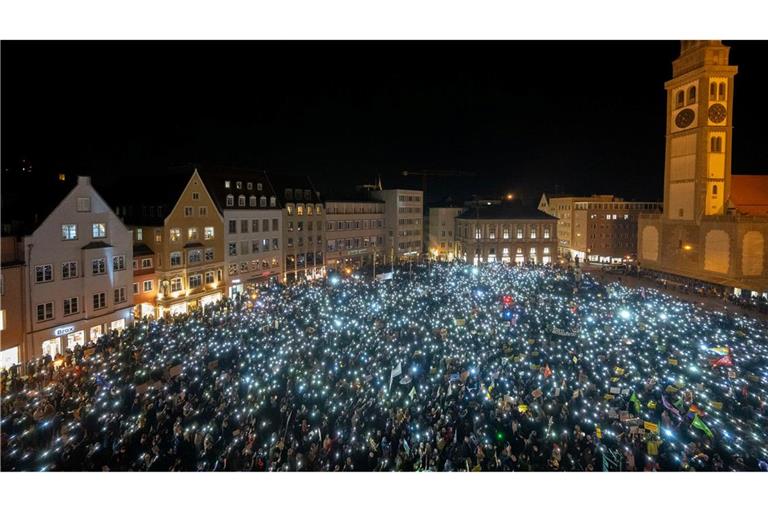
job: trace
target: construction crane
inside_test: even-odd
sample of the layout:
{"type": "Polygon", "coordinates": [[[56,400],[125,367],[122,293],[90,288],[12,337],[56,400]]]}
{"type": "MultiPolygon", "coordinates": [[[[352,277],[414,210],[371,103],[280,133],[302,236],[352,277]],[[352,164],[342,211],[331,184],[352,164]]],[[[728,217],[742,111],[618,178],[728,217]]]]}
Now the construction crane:
{"type": "Polygon", "coordinates": [[[474,172],[447,170],[406,170],[402,171],[402,176],[422,176],[422,189],[425,200],[426,200],[427,184],[427,178],[431,176],[437,177],[460,176],[469,176],[467,177],[475,176],[474,172]]]}

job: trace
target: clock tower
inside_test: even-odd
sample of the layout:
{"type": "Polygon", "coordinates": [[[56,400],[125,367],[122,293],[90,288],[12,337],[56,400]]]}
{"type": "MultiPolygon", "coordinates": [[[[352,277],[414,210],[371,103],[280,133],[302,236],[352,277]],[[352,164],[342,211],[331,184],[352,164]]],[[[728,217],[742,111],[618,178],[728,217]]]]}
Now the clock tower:
{"type": "Polygon", "coordinates": [[[698,223],[702,217],[724,215],[727,209],[731,179],[732,115],[734,80],[738,67],[729,65],[729,48],[718,41],[682,41],[680,55],[673,63],[673,78],[665,83],[667,94],[666,150],[665,165],[664,216],[669,220],[698,223]]]}

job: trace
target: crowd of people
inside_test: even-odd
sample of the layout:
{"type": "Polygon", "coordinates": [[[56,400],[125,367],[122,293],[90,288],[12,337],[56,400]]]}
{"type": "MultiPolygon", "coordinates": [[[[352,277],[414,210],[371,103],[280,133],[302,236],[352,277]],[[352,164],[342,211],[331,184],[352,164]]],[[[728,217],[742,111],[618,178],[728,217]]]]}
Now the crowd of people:
{"type": "Polygon", "coordinates": [[[38,360],[24,372],[4,372],[2,379],[2,470],[19,471],[604,471],[681,470],[694,471],[768,470],[766,404],[768,385],[768,325],[757,318],[708,311],[655,290],[602,284],[567,269],[490,264],[479,267],[456,263],[417,267],[382,282],[352,277],[260,287],[248,294],[171,319],[143,321],[57,360],[38,360]]]}

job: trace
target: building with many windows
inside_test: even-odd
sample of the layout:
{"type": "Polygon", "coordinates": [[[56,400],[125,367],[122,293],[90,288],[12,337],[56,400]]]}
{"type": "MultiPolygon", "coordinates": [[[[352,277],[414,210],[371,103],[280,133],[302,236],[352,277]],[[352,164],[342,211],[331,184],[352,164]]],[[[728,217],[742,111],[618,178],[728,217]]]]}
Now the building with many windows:
{"type": "Polygon", "coordinates": [[[558,218],[557,229],[558,242],[561,255],[573,260],[601,263],[616,263],[635,260],[637,251],[637,222],[640,214],[660,211],[661,203],[653,202],[629,201],[610,195],[596,195],[588,197],[558,196],[550,196],[543,194],[539,204],[539,209],[558,218]]]}
{"type": "Polygon", "coordinates": [[[455,236],[454,232],[456,217],[465,211],[465,207],[441,206],[439,207],[430,207],[429,210],[427,230],[428,236],[428,245],[427,249],[432,258],[441,261],[451,261],[456,257],[455,236]]]}
{"type": "Polygon", "coordinates": [[[332,199],[325,199],[326,239],[326,266],[340,271],[346,269],[351,270],[363,266],[372,265],[375,257],[376,265],[384,262],[385,208],[384,200],[370,198],[367,193],[362,192],[348,196],[336,196],[332,199]]]}
{"type": "Polygon", "coordinates": [[[469,209],[457,216],[455,225],[457,257],[465,261],[470,261],[476,264],[498,262],[520,264],[530,263],[535,264],[549,264],[556,261],[557,241],[556,218],[537,209],[525,207],[516,202],[504,202],[497,205],[469,209]]]}
{"type": "Polygon", "coordinates": [[[226,289],[229,296],[244,292],[249,284],[255,284],[281,279],[283,266],[282,210],[267,174],[262,171],[253,171],[219,169],[202,172],[203,180],[224,220],[223,247],[226,289]]]}
{"type": "MultiPolygon", "coordinates": [[[[224,289],[223,218],[197,170],[184,169],[147,180],[155,184],[154,194],[146,190],[131,196],[142,203],[116,207],[118,212],[128,225],[133,227],[135,243],[143,243],[154,253],[157,284],[155,296],[155,316],[182,314],[192,309],[218,301],[223,297],[224,289]]],[[[125,189],[116,193],[128,193],[125,189]]]]}
{"type": "Polygon", "coordinates": [[[133,251],[132,234],[91,185],[90,178],[80,176],[76,185],[30,235],[24,237],[26,293],[25,297],[27,350],[23,351],[25,360],[45,355],[54,355],[96,339],[107,331],[127,327],[133,320],[132,269],[133,251]]]}
{"type": "Polygon", "coordinates": [[[268,175],[277,196],[277,203],[282,206],[283,274],[283,282],[291,282],[296,280],[321,278],[325,275],[324,235],[325,227],[325,210],[319,193],[308,177],[295,177],[273,174],[268,175]]]}
{"type": "Polygon", "coordinates": [[[639,220],[639,262],[642,267],[656,272],[716,284],[730,292],[761,294],[768,296],[768,176],[733,175],[730,168],[733,143],[733,104],[736,67],[729,64],[729,48],[718,41],[683,41],[680,55],[672,64],[672,78],[664,84],[667,92],[666,142],[663,213],[642,215],[639,220]]]}
{"type": "Polygon", "coordinates": [[[400,262],[417,259],[421,255],[423,248],[423,191],[419,190],[400,189],[372,190],[372,197],[384,201],[385,205],[385,233],[384,246],[385,262],[395,261],[400,262]]]}
{"type": "Polygon", "coordinates": [[[26,315],[26,295],[25,278],[24,249],[19,238],[15,236],[3,236],[0,251],[1,260],[0,267],[0,368],[7,368],[31,358],[31,349],[25,341],[26,315]]]}
{"type": "Polygon", "coordinates": [[[134,318],[156,318],[156,299],[159,287],[156,257],[154,252],[143,240],[143,228],[138,228],[134,231],[133,262],[133,279],[132,292],[134,300],[134,318]]]}

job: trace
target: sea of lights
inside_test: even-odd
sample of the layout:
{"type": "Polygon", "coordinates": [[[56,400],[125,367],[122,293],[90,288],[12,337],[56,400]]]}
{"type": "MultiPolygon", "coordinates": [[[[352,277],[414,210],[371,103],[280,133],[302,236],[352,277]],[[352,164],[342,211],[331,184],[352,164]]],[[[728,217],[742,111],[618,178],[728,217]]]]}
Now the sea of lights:
{"type": "MultiPolygon", "coordinates": [[[[411,445],[434,439],[436,424],[425,415],[434,408],[443,412],[439,424],[457,421],[446,412],[450,405],[464,414],[471,409],[472,435],[482,444],[506,443],[511,423],[524,421],[544,439],[578,427],[609,447],[627,448],[631,442],[657,440],[668,444],[678,461],[691,460],[689,443],[698,443],[697,449],[755,460],[767,458],[765,409],[768,362],[768,328],[756,319],[707,311],[653,290],[638,291],[614,283],[604,288],[587,277],[577,284],[571,274],[557,270],[489,265],[480,267],[451,264],[401,273],[385,283],[330,277],[328,287],[319,282],[259,288],[258,302],[226,303],[171,321],[141,323],[123,333],[119,350],[94,354],[79,369],[87,383],[76,382],[70,392],[86,414],[94,414],[101,429],[117,430],[123,439],[143,430],[146,411],[130,409],[136,393],[145,401],[181,400],[184,404],[183,432],[199,433],[222,452],[243,444],[250,431],[259,438],[259,450],[270,451],[286,433],[291,420],[301,417],[318,439],[331,434],[342,455],[368,451],[373,433],[409,409],[408,432],[411,445]],[[220,424],[224,417],[239,427],[240,434],[222,444],[220,424]],[[694,416],[704,422],[711,435],[691,425],[694,416]],[[282,406],[274,418],[274,402],[282,406]],[[217,414],[203,413],[210,405],[217,414]],[[549,413],[555,405],[561,414],[549,413]]],[[[27,468],[18,461],[32,456],[49,469],[57,451],[83,437],[83,421],[69,415],[48,446],[36,446],[33,454],[26,440],[37,430],[50,427],[44,423],[12,433],[3,460],[27,468]]],[[[35,411],[57,388],[53,385],[2,396],[7,411],[35,411]]],[[[3,417],[3,432],[11,430],[21,416],[13,412],[3,417]]]]}

